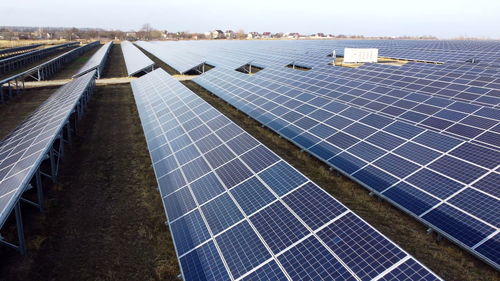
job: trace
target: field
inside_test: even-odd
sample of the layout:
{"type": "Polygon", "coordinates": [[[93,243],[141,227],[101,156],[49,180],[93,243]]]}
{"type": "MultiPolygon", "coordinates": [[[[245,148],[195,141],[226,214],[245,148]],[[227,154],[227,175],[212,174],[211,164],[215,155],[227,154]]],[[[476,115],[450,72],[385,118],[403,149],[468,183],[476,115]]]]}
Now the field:
{"type": "Polygon", "coordinates": [[[56,40],[0,40],[0,48],[9,48],[25,46],[29,45],[38,44],[55,45],[65,43],[68,41],[64,39],[58,40],[54,39],[56,40]]]}
{"type": "MultiPolygon", "coordinates": [[[[12,250],[2,247],[0,251],[0,280],[177,280],[179,271],[171,237],[165,222],[165,217],[140,122],[131,89],[129,84],[97,86],[86,115],[78,127],[78,138],[69,149],[62,166],[59,182],[48,187],[47,210],[41,214],[29,206],[22,209],[28,242],[28,254],[25,258],[12,250]]],[[[498,280],[500,276],[495,270],[446,240],[437,241],[435,234],[427,234],[424,226],[389,204],[369,195],[367,190],[344,177],[329,171],[328,167],[234,108],[190,80],[181,82],[266,145],[431,269],[446,280],[498,280]]],[[[32,89],[0,107],[3,116],[9,117],[0,119],[0,139],[10,131],[54,91],[54,87],[32,89]]],[[[103,78],[123,77],[127,74],[119,45],[113,45],[103,78]]],[[[67,79],[95,52],[96,47],[65,68],[52,79],[67,79]]],[[[146,54],[160,67],[173,74],[173,69],[150,54],[146,54]]]]}

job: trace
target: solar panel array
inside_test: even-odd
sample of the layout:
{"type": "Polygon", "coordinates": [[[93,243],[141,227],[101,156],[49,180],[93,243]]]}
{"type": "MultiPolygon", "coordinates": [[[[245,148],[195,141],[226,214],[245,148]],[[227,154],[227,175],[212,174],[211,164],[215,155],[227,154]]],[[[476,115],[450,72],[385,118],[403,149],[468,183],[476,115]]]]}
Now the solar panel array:
{"type": "Polygon", "coordinates": [[[379,48],[379,56],[441,63],[445,63],[459,67],[482,68],[495,67],[497,72],[500,65],[500,44],[495,41],[454,41],[390,40],[274,40],[268,41],[212,40],[207,41],[152,42],[137,42],[139,46],[164,61],[181,73],[186,72],[196,66],[206,62],[214,66],[234,69],[245,64],[250,63],[263,67],[280,67],[292,63],[302,66],[309,67],[323,66],[331,62],[332,58],[327,56],[335,50],[338,55],[342,55],[345,47],[373,48],[379,48]],[[465,63],[472,59],[476,59],[477,63],[465,63]]]}
{"type": "Polygon", "coordinates": [[[193,80],[234,106],[331,166],[340,171],[498,269],[500,256],[499,222],[500,208],[498,187],[500,182],[500,92],[499,65],[500,44],[495,42],[439,41],[333,41],[181,42],[146,43],[154,47],[154,54],[175,68],[188,69],[201,62],[209,62],[217,67],[193,80]],[[423,61],[446,62],[441,65],[422,63],[409,63],[402,66],[370,64],[354,69],[327,65],[333,59],[326,56],[336,49],[339,54],[342,47],[379,47],[381,55],[423,61]],[[252,76],[235,71],[235,66],[256,62],[265,69],[252,76]],[[287,64],[310,67],[311,71],[302,71],[286,68],[287,64]],[[468,63],[469,58],[479,58],[482,63],[468,63]]]}
{"type": "Polygon", "coordinates": [[[121,46],[125,61],[127,70],[128,76],[132,76],[144,71],[147,72],[153,70],[154,62],[150,59],[135,46],[130,41],[126,41],[121,42],[121,46]]]}
{"type": "Polygon", "coordinates": [[[108,55],[113,43],[114,42],[110,41],[102,46],[78,71],[73,77],[78,77],[83,75],[94,70],[96,70],[96,78],[100,78],[106,62],[108,55]]]}
{"type": "Polygon", "coordinates": [[[439,278],[274,153],[161,69],[158,69],[131,82],[133,91],[165,209],[184,280],[440,280],[439,278]]]}
{"type": "Polygon", "coordinates": [[[13,208],[22,195],[38,167],[43,160],[52,144],[57,137],[64,126],[73,110],[81,98],[90,90],[94,83],[94,72],[89,73],[71,81],[59,89],[48,99],[32,114],[26,119],[12,132],[0,142],[0,228],[2,227],[13,208]]]}
{"type": "Polygon", "coordinates": [[[43,45],[44,44],[31,44],[33,45],[22,46],[10,48],[0,49],[0,57],[10,56],[13,54],[20,52],[37,48],[43,45]]]}
{"type": "Polygon", "coordinates": [[[46,48],[34,50],[29,52],[24,53],[14,56],[2,59],[0,59],[0,74],[8,73],[21,67],[35,62],[52,54],[63,49],[79,46],[79,42],[70,42],[68,43],[61,44],[46,48]]]}
{"type": "Polygon", "coordinates": [[[0,104],[4,103],[7,97],[10,99],[15,94],[21,93],[24,89],[24,81],[27,80],[34,79],[39,81],[44,80],[56,73],[67,63],[73,60],[91,48],[99,44],[99,40],[74,49],[73,49],[34,67],[22,72],[0,80],[0,104]]]}
{"type": "Polygon", "coordinates": [[[386,199],[498,268],[500,254],[498,240],[500,205],[498,189],[500,154],[494,133],[487,128],[471,127],[465,120],[486,120],[478,123],[487,126],[498,126],[498,120],[493,113],[499,111],[489,107],[476,107],[469,113],[463,109],[473,105],[388,89],[378,91],[369,83],[346,81],[348,85],[335,85],[335,78],[319,73],[314,74],[291,70],[263,70],[253,77],[234,71],[214,69],[194,80],[234,106],[328,164],[386,199]],[[412,122],[413,116],[422,116],[421,120],[438,120],[434,115],[459,118],[449,122],[447,128],[437,128],[430,122],[412,122]],[[401,104],[413,102],[412,110],[392,106],[397,102],[401,104]],[[493,244],[493,248],[480,247],[486,243],[493,244]]]}

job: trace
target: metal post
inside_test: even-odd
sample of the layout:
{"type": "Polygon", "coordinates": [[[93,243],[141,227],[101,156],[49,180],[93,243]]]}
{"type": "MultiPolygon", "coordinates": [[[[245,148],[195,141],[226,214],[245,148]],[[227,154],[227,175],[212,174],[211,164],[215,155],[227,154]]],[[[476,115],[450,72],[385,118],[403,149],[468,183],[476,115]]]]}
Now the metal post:
{"type": "Polygon", "coordinates": [[[55,156],[55,152],[53,147],[51,147],[49,154],[50,159],[51,171],[51,178],[53,183],[56,183],[56,171],[55,156]]]}
{"type": "Polygon", "coordinates": [[[44,203],[43,194],[43,189],[40,171],[40,168],[38,168],[35,175],[35,179],[37,187],[37,195],[40,212],[43,212],[43,207],[44,203]]]}
{"type": "Polygon", "coordinates": [[[16,225],[18,234],[19,248],[19,252],[23,255],[27,254],[26,253],[26,248],[24,232],[22,218],[20,206],[20,202],[19,201],[16,204],[15,209],[16,225]]]}

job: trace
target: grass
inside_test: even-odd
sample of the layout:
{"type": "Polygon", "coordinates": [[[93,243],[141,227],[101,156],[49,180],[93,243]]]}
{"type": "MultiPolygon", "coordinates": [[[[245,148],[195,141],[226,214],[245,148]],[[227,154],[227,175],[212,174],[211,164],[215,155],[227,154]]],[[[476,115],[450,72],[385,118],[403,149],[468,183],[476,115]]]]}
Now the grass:
{"type": "Polygon", "coordinates": [[[62,39],[58,40],[0,40],[0,48],[10,48],[24,46],[36,44],[55,45],[64,43],[69,42],[65,39],[62,39]]]}

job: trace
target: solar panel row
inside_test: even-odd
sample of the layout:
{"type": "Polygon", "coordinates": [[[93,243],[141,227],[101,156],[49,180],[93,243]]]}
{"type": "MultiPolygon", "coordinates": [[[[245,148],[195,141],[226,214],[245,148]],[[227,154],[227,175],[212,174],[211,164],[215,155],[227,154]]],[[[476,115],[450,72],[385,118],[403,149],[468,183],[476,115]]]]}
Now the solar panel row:
{"type": "Polygon", "coordinates": [[[179,260],[183,277],[187,280],[399,280],[404,276],[408,280],[439,280],[439,278],[393,243],[227,118],[162,70],[158,69],[131,82],[145,136],[179,260]]]}
{"type": "Polygon", "coordinates": [[[12,57],[10,57],[0,60],[0,74],[7,73],[11,71],[15,70],[25,65],[33,63],[54,53],[60,50],[72,47],[76,47],[80,42],[68,42],[70,43],[65,43],[42,49],[35,50],[17,55],[12,57]]]}
{"type": "Polygon", "coordinates": [[[124,58],[126,65],[128,76],[133,76],[141,72],[148,72],[153,70],[154,62],[150,59],[144,54],[135,46],[130,41],[124,41],[120,43],[124,58]]]}
{"type": "MultiPolygon", "coordinates": [[[[424,103],[442,101],[428,96],[408,93],[401,95],[401,91],[386,90],[396,95],[384,95],[383,91],[363,90],[363,84],[345,80],[343,85],[328,86],[336,83],[336,79],[319,72],[305,76],[300,71],[284,69],[264,70],[252,76],[233,71],[216,68],[193,80],[221,98],[328,164],[386,199],[498,268],[500,255],[497,236],[499,227],[500,202],[496,190],[498,186],[500,156],[498,144],[491,135],[497,134],[488,128],[498,127],[498,120],[493,113],[496,109],[476,107],[472,112],[493,124],[486,128],[470,127],[482,131],[476,135],[469,135],[465,125],[455,122],[449,125],[452,133],[463,138],[449,136],[432,126],[421,126],[410,119],[396,118],[405,111],[395,114],[386,109],[391,108],[390,103],[409,96],[415,97],[413,107],[434,108],[424,103]],[[326,78],[314,80],[314,74],[326,78]],[[493,248],[480,247],[487,242],[493,248]],[[483,146],[477,143],[489,144],[483,146]]],[[[437,106],[435,111],[420,113],[425,119],[441,109],[437,106]]],[[[455,104],[455,109],[466,104],[451,101],[446,105],[455,104]]],[[[463,118],[471,118],[473,114],[465,114],[462,110],[463,118]]]]}
{"type": "Polygon", "coordinates": [[[44,44],[34,44],[30,45],[24,46],[10,48],[0,49],[0,58],[2,57],[9,56],[16,53],[32,49],[37,48],[43,45],[44,44]]]}
{"type": "Polygon", "coordinates": [[[332,58],[327,56],[335,49],[337,54],[342,55],[345,47],[373,48],[379,48],[379,54],[382,56],[421,61],[434,61],[445,62],[450,65],[455,65],[484,69],[494,65],[497,70],[500,65],[500,48],[496,42],[467,42],[463,41],[459,42],[445,41],[436,42],[383,40],[309,40],[289,41],[285,40],[271,41],[221,41],[213,40],[209,41],[159,42],[138,42],[138,45],[164,61],[168,61],[169,65],[181,73],[185,72],[196,66],[205,62],[218,67],[225,65],[233,69],[250,62],[264,67],[283,66],[292,63],[303,66],[310,67],[325,65],[331,62],[332,58]],[[465,63],[472,58],[482,61],[480,63],[465,63]]]}
{"type": "Polygon", "coordinates": [[[73,78],[81,76],[85,74],[94,70],[96,70],[95,74],[98,79],[100,78],[103,70],[105,66],[108,55],[113,43],[114,42],[110,41],[102,46],[78,71],[74,76],[73,74],[73,78]]]}
{"type": "Polygon", "coordinates": [[[24,81],[34,79],[39,81],[44,80],[56,73],[66,64],[82,54],[91,48],[99,44],[100,44],[98,40],[69,51],[27,70],[4,79],[0,80],[0,104],[4,103],[6,99],[11,99],[16,93],[16,95],[20,93],[24,90],[24,81]]]}
{"type": "MultiPolygon", "coordinates": [[[[19,201],[23,192],[28,189],[31,180],[39,170],[40,163],[50,154],[51,160],[54,152],[52,151],[55,140],[63,137],[63,131],[72,112],[81,113],[91,92],[94,85],[94,72],[90,72],[66,84],[58,90],[12,132],[0,142],[0,228],[3,226],[10,213],[19,201]]],[[[52,173],[56,169],[51,162],[52,173]]]]}

